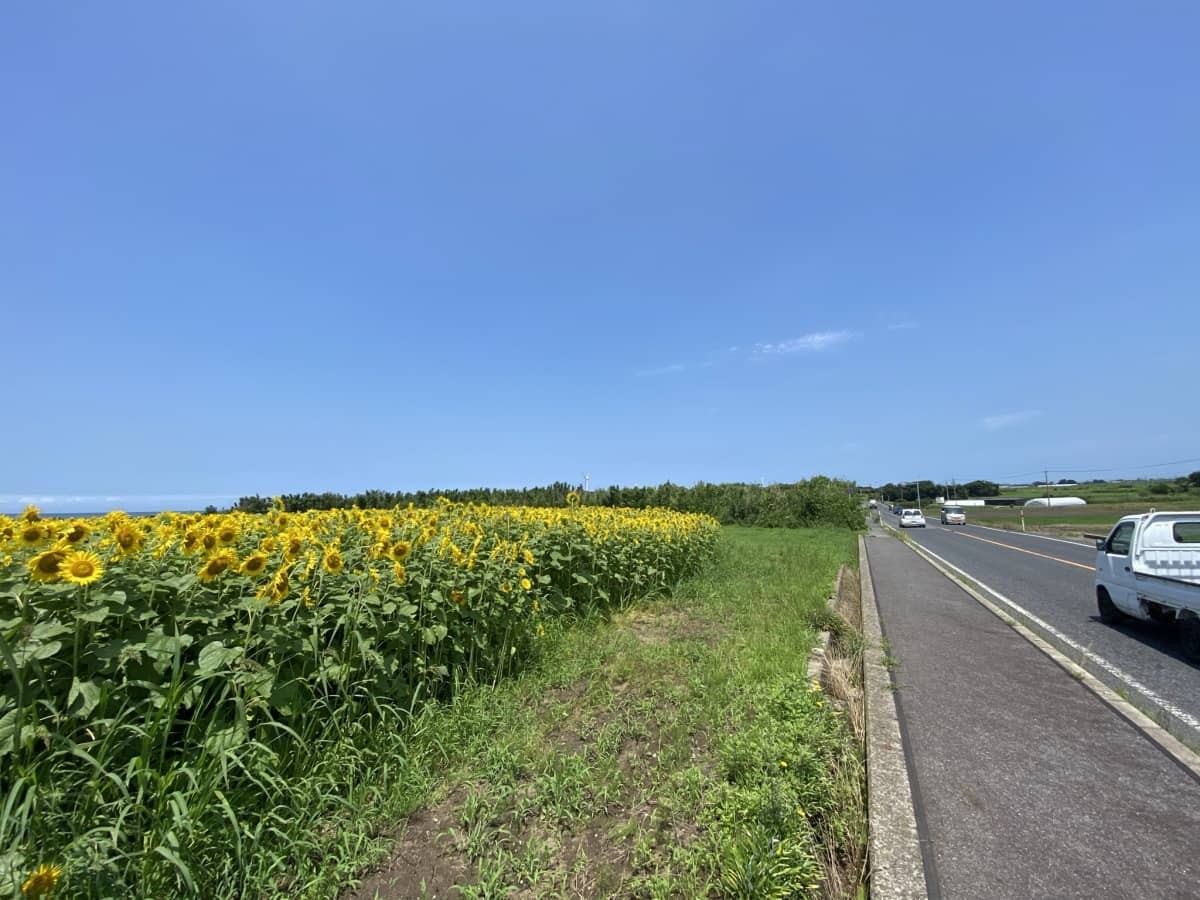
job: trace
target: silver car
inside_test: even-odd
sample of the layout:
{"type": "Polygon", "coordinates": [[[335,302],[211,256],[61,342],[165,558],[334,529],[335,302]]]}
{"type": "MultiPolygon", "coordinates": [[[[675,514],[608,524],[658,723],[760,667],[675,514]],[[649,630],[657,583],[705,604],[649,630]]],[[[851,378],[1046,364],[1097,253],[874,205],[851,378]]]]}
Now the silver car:
{"type": "Polygon", "coordinates": [[[966,516],[964,508],[959,506],[948,506],[942,506],[940,517],[941,524],[946,525],[966,525],[966,516]]]}

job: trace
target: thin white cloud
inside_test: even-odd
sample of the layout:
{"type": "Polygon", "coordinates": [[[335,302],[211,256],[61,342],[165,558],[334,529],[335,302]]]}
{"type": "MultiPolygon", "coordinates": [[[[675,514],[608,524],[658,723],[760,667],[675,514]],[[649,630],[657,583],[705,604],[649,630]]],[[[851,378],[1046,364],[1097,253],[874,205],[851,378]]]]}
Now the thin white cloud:
{"type": "Polygon", "coordinates": [[[762,356],[774,356],[818,352],[823,351],[849,341],[857,336],[854,332],[846,330],[809,333],[800,337],[775,343],[758,343],[755,348],[755,354],[762,356]]]}
{"type": "Polygon", "coordinates": [[[679,373],[684,371],[686,367],[682,364],[675,363],[651,369],[638,371],[636,374],[640,377],[653,377],[679,373]]]}
{"type": "Polygon", "coordinates": [[[998,430],[1022,424],[1043,414],[1038,410],[1029,410],[985,416],[982,420],[983,427],[989,430],[998,430]]]}
{"type": "Polygon", "coordinates": [[[908,330],[918,328],[917,323],[909,321],[903,322],[888,325],[887,329],[891,331],[900,330],[908,330]]]}

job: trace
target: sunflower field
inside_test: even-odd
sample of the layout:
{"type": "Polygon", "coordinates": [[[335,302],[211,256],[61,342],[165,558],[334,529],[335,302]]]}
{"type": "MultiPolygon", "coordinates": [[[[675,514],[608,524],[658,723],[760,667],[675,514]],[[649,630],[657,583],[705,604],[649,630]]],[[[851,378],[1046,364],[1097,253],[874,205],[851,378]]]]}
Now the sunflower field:
{"type": "MultiPolygon", "coordinates": [[[[400,729],[419,703],[453,696],[459,685],[499,680],[531,659],[548,620],[616,605],[669,587],[703,566],[716,547],[719,525],[711,517],[652,509],[493,507],[442,502],[434,507],[289,513],[279,505],[266,514],[174,514],[135,519],[117,511],[95,519],[43,519],[35,508],[0,522],[0,894],[95,896],[242,895],[267,870],[286,891],[287,856],[300,851],[283,841],[293,787],[349,735],[383,725],[400,729]]],[[[331,797],[354,776],[349,762],[345,772],[329,774],[331,797]]]]}

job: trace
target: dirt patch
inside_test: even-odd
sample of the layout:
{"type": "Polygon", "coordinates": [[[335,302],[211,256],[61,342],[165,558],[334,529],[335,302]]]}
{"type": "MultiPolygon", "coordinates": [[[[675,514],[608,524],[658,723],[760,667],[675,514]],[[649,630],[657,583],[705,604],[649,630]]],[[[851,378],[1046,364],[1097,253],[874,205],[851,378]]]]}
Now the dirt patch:
{"type": "Polygon", "coordinates": [[[714,646],[723,635],[720,629],[713,623],[690,616],[681,611],[630,610],[615,619],[618,625],[627,629],[644,644],[661,645],[680,640],[698,640],[710,647],[714,646]]]}
{"type": "Polygon", "coordinates": [[[466,793],[460,788],[434,807],[416,812],[408,819],[400,838],[390,855],[365,875],[357,889],[342,894],[342,900],[407,900],[411,898],[459,898],[461,894],[456,885],[472,881],[477,869],[459,849],[450,831],[457,821],[466,793]]]}

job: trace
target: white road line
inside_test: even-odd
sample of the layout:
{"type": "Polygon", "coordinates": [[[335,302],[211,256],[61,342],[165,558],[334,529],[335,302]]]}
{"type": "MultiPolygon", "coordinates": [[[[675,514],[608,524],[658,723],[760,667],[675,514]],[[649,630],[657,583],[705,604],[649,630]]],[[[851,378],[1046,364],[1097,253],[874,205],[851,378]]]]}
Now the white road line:
{"type": "Polygon", "coordinates": [[[1078,652],[1108,673],[1139,693],[1153,704],[1193,730],[1200,731],[1200,721],[1159,695],[1136,679],[1090,649],[1085,647],[967,572],[935,553],[924,545],[920,545],[921,550],[986,591],[1063,644],[1078,652]]]}

